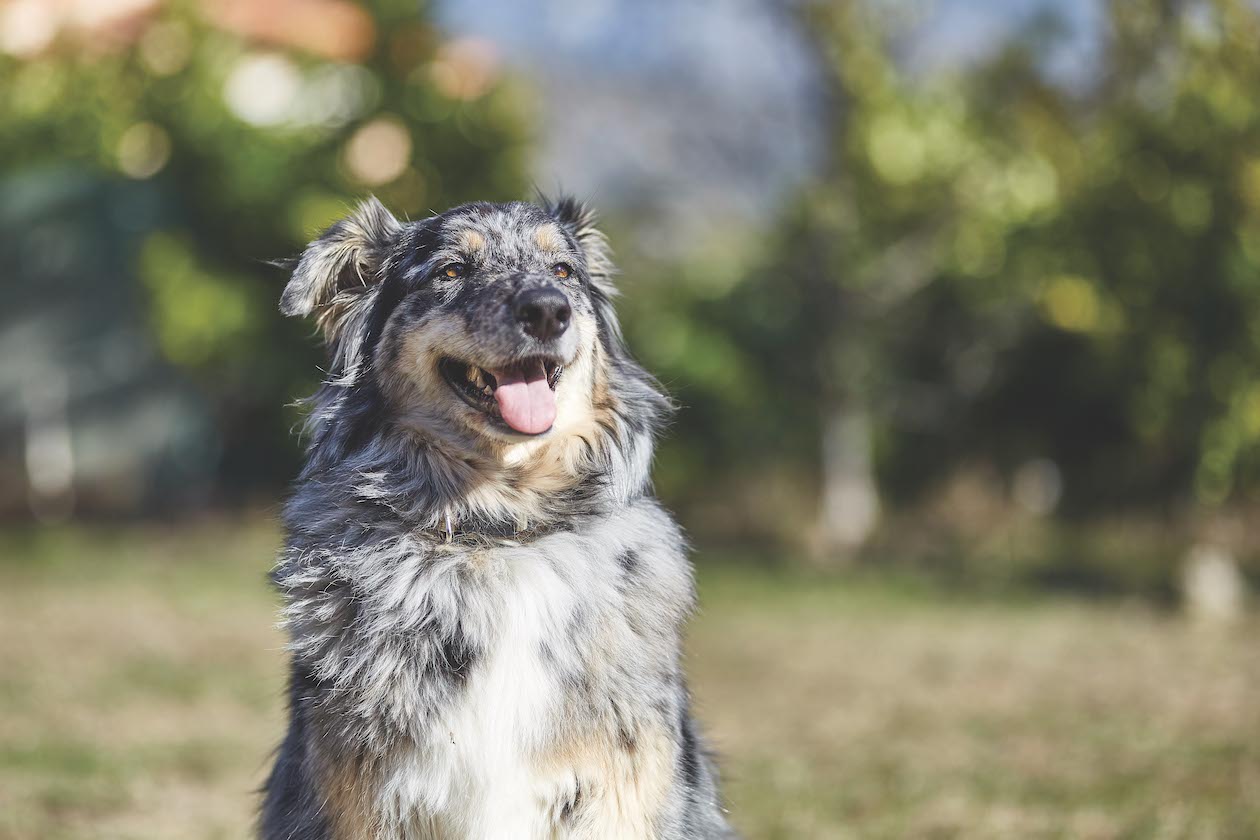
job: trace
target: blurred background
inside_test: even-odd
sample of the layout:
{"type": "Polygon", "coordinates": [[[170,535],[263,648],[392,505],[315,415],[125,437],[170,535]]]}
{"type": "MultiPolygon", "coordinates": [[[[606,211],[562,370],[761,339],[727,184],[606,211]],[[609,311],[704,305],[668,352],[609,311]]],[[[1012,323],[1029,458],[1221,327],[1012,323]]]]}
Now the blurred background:
{"type": "Polygon", "coordinates": [[[1260,574],[1260,5],[1246,0],[434,0],[0,0],[0,718],[0,837],[238,837],[247,830],[270,748],[281,736],[282,653],[264,576],[279,539],[274,516],[301,458],[296,400],[315,389],[322,357],[310,325],[282,320],[276,303],[286,277],[267,261],[293,255],[367,192],[413,220],[463,201],[570,191],[598,206],[623,270],[621,308],[630,345],[682,406],[657,455],[657,489],[694,539],[704,608],[691,639],[695,690],[727,774],[732,819],[752,838],[944,837],[1249,838],[1260,836],[1260,648],[1248,602],[1260,574]]]}

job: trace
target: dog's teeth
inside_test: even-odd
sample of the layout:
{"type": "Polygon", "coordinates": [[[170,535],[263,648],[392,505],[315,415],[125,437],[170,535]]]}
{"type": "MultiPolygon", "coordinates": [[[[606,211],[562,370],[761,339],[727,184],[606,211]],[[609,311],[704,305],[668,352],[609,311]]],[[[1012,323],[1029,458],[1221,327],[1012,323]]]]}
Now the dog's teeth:
{"type": "Polygon", "coordinates": [[[477,366],[469,366],[467,374],[468,380],[474,388],[487,393],[490,386],[487,381],[488,376],[484,370],[477,366]]]}

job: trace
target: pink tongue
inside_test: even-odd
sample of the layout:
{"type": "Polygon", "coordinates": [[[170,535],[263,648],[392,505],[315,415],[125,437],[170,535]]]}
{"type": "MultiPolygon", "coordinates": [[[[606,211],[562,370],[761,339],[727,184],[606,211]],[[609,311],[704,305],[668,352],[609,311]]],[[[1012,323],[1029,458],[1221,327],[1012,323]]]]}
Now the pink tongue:
{"type": "Polygon", "coordinates": [[[498,384],[494,393],[503,419],[512,429],[525,434],[539,434],[551,428],[556,416],[555,394],[548,385],[543,363],[536,361],[505,370],[493,372],[498,384]]]}

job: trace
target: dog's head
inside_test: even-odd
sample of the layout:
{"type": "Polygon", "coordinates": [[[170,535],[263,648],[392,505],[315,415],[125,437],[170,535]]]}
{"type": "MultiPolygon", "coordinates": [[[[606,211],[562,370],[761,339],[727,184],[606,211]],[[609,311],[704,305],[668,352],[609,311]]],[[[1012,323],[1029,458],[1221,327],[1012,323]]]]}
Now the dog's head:
{"type": "Polygon", "coordinates": [[[288,315],[317,315],[330,350],[332,395],[316,406],[342,450],[366,433],[349,426],[387,423],[428,433],[456,446],[510,459],[514,451],[535,452],[579,439],[588,442],[617,425],[618,414],[659,413],[665,402],[624,352],[610,301],[613,291],[605,244],[587,209],[572,200],[549,203],[468,204],[417,222],[401,223],[372,198],[306,248],[284,292],[280,308],[288,315]],[[626,402],[646,395],[646,402],[635,408],[626,402]]]}

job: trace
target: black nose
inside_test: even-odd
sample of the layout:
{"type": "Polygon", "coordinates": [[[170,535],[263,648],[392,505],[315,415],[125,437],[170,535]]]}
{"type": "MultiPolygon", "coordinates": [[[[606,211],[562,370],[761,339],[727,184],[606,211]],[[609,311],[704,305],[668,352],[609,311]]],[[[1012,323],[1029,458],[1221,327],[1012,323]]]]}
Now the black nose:
{"type": "Polygon", "coordinates": [[[560,290],[550,287],[525,289],[516,295],[513,304],[513,310],[516,320],[522,325],[525,332],[541,341],[546,341],[561,336],[569,325],[571,310],[567,297],[560,290]]]}

